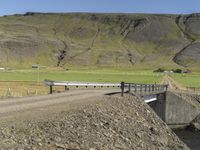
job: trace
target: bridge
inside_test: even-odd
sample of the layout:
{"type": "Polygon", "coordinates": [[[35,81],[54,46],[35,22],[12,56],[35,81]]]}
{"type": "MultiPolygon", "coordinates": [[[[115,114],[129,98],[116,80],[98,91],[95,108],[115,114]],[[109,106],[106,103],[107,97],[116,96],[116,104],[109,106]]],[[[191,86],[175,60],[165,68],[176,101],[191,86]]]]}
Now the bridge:
{"type": "Polygon", "coordinates": [[[122,97],[128,94],[134,95],[143,99],[145,103],[146,103],[156,112],[159,117],[169,125],[185,125],[190,123],[196,116],[200,114],[200,108],[198,108],[192,104],[186,99],[169,90],[168,85],[164,84],[148,84],[128,83],[124,82],[118,83],[105,83],[87,82],[83,82],[63,81],[56,81],[46,80],[44,81],[45,85],[50,87],[50,89],[49,93],[52,94],[53,92],[53,87],[56,86],[65,86],[64,91],[69,90],[69,87],[82,88],[90,88],[90,92],[92,92],[91,88],[97,89],[94,91],[101,91],[100,89],[108,91],[112,91],[112,89],[116,89],[120,94],[122,97]]]}
{"type": "Polygon", "coordinates": [[[125,93],[135,93],[143,98],[146,103],[150,103],[157,100],[157,95],[161,94],[167,91],[168,87],[168,85],[156,84],[147,84],[131,83],[127,83],[123,82],[119,83],[104,83],[90,82],[86,82],[68,81],[56,81],[46,80],[44,81],[45,85],[50,87],[50,89],[49,93],[52,94],[53,92],[53,86],[64,86],[65,91],[69,90],[69,87],[73,87],[77,88],[82,87],[89,88],[120,88],[121,90],[121,96],[123,97],[125,93]]]}

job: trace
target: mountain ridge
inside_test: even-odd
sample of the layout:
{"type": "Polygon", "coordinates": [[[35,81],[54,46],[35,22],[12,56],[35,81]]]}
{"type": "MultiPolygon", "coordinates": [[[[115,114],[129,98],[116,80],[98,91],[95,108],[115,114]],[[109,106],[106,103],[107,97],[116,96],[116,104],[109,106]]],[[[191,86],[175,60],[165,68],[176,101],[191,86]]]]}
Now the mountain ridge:
{"type": "Polygon", "coordinates": [[[34,63],[56,67],[61,67],[66,68],[70,66],[77,66],[81,67],[85,66],[106,67],[137,67],[146,68],[169,67],[176,67],[197,68],[200,63],[200,46],[199,42],[200,36],[200,14],[179,15],[147,14],[121,14],[109,13],[105,14],[99,13],[42,13],[27,12],[27,13],[8,16],[0,17],[0,64],[3,68],[5,66],[12,67],[27,67],[34,63]]]}

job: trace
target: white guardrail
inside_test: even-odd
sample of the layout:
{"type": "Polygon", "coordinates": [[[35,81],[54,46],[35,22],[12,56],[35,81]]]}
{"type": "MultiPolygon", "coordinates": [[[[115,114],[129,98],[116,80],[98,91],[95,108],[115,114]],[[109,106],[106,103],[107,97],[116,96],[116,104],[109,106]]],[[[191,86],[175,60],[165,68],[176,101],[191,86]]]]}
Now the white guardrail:
{"type": "Polygon", "coordinates": [[[67,91],[69,86],[75,86],[76,88],[81,87],[94,87],[94,88],[98,87],[102,88],[105,87],[109,88],[110,87],[117,87],[121,89],[121,94],[123,97],[125,90],[125,88],[128,88],[128,93],[131,93],[131,91],[136,93],[137,92],[154,92],[163,91],[167,91],[168,85],[150,84],[146,84],[128,83],[123,83],[125,82],[117,83],[104,83],[90,82],[86,82],[68,81],[58,81],[44,80],[45,85],[50,87],[50,94],[54,93],[53,92],[53,86],[63,86],[65,87],[65,91],[67,91]]]}
{"type": "Polygon", "coordinates": [[[50,86],[50,95],[53,92],[52,89],[53,86],[65,86],[65,89],[67,89],[67,87],[72,86],[74,86],[78,88],[79,87],[95,87],[93,88],[98,87],[121,87],[121,84],[113,83],[105,83],[89,82],[85,82],[69,81],[58,81],[44,80],[44,82],[46,86],[50,86]]]}
{"type": "Polygon", "coordinates": [[[45,81],[45,85],[50,86],[90,86],[103,87],[101,86],[106,87],[120,87],[121,85],[122,84],[108,83],[104,83],[88,82],[84,82],[68,81],[55,81],[45,80],[44,83],[45,81]]]}

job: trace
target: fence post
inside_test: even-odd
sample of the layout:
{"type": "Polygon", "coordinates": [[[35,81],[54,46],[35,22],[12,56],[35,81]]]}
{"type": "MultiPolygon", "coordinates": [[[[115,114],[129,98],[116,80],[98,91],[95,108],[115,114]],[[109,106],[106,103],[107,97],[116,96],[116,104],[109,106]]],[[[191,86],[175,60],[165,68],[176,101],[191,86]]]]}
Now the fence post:
{"type": "Polygon", "coordinates": [[[121,85],[121,95],[123,98],[124,94],[124,90],[125,84],[122,80],[121,85]]]}
{"type": "Polygon", "coordinates": [[[11,90],[9,87],[6,94],[7,97],[10,97],[12,95],[11,90]]]}
{"type": "Polygon", "coordinates": [[[28,88],[27,90],[27,96],[31,95],[30,94],[30,92],[28,88]]]}

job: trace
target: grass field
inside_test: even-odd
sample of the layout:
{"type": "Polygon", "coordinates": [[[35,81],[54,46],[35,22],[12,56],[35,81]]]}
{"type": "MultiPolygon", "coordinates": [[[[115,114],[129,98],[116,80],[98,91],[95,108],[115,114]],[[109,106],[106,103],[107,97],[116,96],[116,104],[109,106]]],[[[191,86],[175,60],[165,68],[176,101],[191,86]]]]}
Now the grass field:
{"type": "Polygon", "coordinates": [[[44,86],[43,82],[45,79],[63,81],[72,81],[103,82],[107,82],[120,83],[121,81],[139,83],[160,83],[162,80],[163,75],[161,74],[155,74],[151,72],[153,71],[147,71],[115,70],[108,70],[104,69],[100,70],[94,70],[76,70],[64,71],[56,70],[58,71],[40,70],[39,73],[39,77],[38,79],[38,74],[37,70],[20,70],[10,71],[0,72],[0,95],[1,97],[5,97],[10,96],[19,97],[27,95],[33,95],[37,94],[41,95],[43,94],[47,94],[49,89],[47,89],[49,88],[44,86]]]}
{"type": "Polygon", "coordinates": [[[179,83],[184,86],[189,87],[195,87],[199,88],[200,86],[200,73],[193,73],[191,74],[175,74],[171,75],[172,78],[179,83]]]}
{"type": "MultiPolygon", "coordinates": [[[[162,80],[162,75],[160,74],[155,74],[150,71],[128,71],[108,70],[92,70],[94,71],[85,70],[77,71],[79,70],[65,71],[57,71],[55,72],[43,70],[39,72],[39,81],[41,82],[45,79],[55,80],[62,81],[60,80],[67,81],[78,81],[99,82],[113,82],[118,83],[122,81],[128,82],[145,83],[158,83],[162,80]]],[[[0,81],[37,81],[38,79],[38,73],[37,71],[29,70],[17,70],[19,71],[1,72],[0,75],[0,81]]]]}
{"type": "MultiPolygon", "coordinates": [[[[20,70],[6,71],[0,72],[0,97],[9,97],[7,96],[16,97],[27,96],[39,94],[38,95],[48,94],[49,88],[44,85],[43,81],[46,79],[60,81],[72,81],[95,82],[100,82],[119,83],[122,81],[126,82],[143,83],[161,83],[164,74],[154,73],[150,70],[138,70],[108,69],[76,69],[67,71],[63,70],[55,70],[41,69],[38,74],[37,70],[20,70]]],[[[186,87],[193,87],[200,88],[200,73],[193,73],[191,74],[171,74],[170,76],[177,82],[182,85],[186,87]]],[[[54,90],[63,90],[63,87],[61,87],[54,90]]]]}

